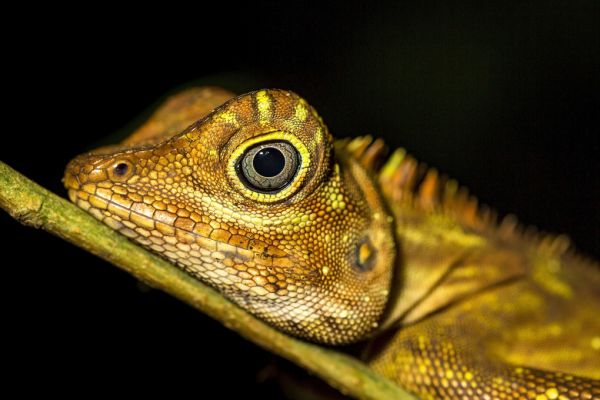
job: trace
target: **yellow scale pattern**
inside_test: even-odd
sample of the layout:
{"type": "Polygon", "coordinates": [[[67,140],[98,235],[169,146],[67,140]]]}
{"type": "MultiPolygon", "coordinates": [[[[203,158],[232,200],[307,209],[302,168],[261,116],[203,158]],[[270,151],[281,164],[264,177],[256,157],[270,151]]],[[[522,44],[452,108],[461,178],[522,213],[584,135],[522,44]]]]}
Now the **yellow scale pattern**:
{"type": "MultiPolygon", "coordinates": [[[[398,331],[386,346],[386,350],[374,354],[370,361],[371,366],[380,373],[402,383],[403,387],[418,394],[424,399],[533,399],[537,400],[558,399],[597,399],[600,394],[600,387],[596,381],[561,372],[543,371],[502,362],[503,354],[497,354],[487,343],[493,342],[498,334],[496,329],[502,329],[501,324],[507,320],[523,318],[530,310],[522,310],[509,303],[498,306],[501,301],[496,290],[446,311],[443,315],[398,331]],[[485,332],[487,327],[489,334],[480,336],[473,333],[485,332]],[[480,313],[474,313],[475,306],[480,313]]],[[[506,299],[514,299],[516,304],[527,296],[525,285],[519,284],[506,290],[506,299]]]]}
{"type": "MultiPolygon", "coordinates": [[[[69,164],[65,181],[72,201],[123,234],[167,258],[260,317],[294,335],[332,344],[349,343],[375,329],[387,299],[393,256],[393,242],[387,240],[392,233],[389,220],[371,218],[372,210],[385,210],[364,170],[350,166],[340,168],[347,160],[331,160],[331,146],[317,146],[313,139],[317,132],[328,132],[317,115],[303,100],[287,92],[273,90],[244,95],[224,105],[199,124],[153,148],[125,149],[112,154],[86,154],[69,164]],[[284,139],[295,146],[301,157],[301,166],[293,181],[282,190],[273,194],[253,191],[241,182],[235,169],[236,162],[252,144],[284,139]],[[377,263],[368,271],[361,271],[356,265],[357,248],[366,235],[377,249],[377,263]],[[125,176],[115,176],[115,165],[128,165],[125,176]],[[357,180],[367,191],[355,190],[357,180]]],[[[333,141],[327,133],[327,144],[333,141]]]]}
{"type": "Polygon", "coordinates": [[[478,206],[477,201],[453,180],[446,180],[434,170],[426,168],[399,149],[379,172],[385,145],[368,137],[335,142],[316,111],[294,93],[280,90],[262,90],[237,97],[217,88],[196,88],[173,97],[121,145],[103,148],[77,157],[67,166],[64,181],[71,200],[107,225],[171,261],[196,278],[212,286],[245,309],[287,333],[316,342],[337,345],[371,339],[363,358],[371,367],[425,399],[600,399],[600,343],[598,275],[578,260],[565,256],[566,239],[545,237],[531,242],[519,234],[512,218],[497,227],[492,213],[478,206]],[[270,141],[285,141],[297,150],[300,167],[287,186],[275,192],[257,191],[241,181],[237,167],[249,148],[270,141]]]}

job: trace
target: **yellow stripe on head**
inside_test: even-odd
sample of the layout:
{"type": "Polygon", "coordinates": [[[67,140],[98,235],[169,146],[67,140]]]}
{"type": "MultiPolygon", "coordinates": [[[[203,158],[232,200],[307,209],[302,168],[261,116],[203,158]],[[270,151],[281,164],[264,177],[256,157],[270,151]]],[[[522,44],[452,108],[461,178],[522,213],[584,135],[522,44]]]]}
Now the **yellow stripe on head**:
{"type": "Polygon", "coordinates": [[[240,126],[239,122],[238,122],[236,114],[230,111],[224,111],[215,115],[214,120],[220,122],[228,123],[236,127],[240,126]]]}
{"type": "Polygon", "coordinates": [[[306,102],[302,99],[296,104],[295,109],[295,113],[294,117],[298,122],[302,122],[306,119],[308,115],[308,111],[306,106],[306,102]]]}
{"type": "Polygon", "coordinates": [[[263,90],[256,93],[257,109],[258,109],[259,117],[260,122],[266,122],[270,118],[271,114],[271,101],[267,94],[267,92],[263,90]]]}

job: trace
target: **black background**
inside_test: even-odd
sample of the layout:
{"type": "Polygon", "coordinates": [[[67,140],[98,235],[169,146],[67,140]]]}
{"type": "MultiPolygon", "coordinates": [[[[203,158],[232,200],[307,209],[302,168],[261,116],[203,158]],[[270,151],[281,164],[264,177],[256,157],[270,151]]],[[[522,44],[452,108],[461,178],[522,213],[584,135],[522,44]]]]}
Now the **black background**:
{"type": "MultiPolygon", "coordinates": [[[[390,1],[376,5],[365,3],[324,6],[266,4],[261,6],[201,5],[197,9],[149,10],[150,5],[130,13],[119,7],[33,9],[6,15],[15,25],[3,28],[4,127],[0,144],[0,159],[56,193],[65,194],[60,182],[64,166],[75,154],[119,138],[114,135],[166,93],[189,83],[222,85],[239,93],[263,87],[292,88],[317,108],[336,137],[370,134],[384,137],[391,147],[405,146],[412,154],[454,177],[502,213],[514,212],[525,222],[550,231],[568,233],[583,252],[599,257],[598,127],[600,34],[598,1],[535,2],[493,5],[411,5],[390,1]]],[[[9,372],[5,377],[23,392],[81,394],[102,392],[118,395],[126,388],[141,395],[165,388],[172,394],[188,392],[199,398],[236,395],[275,397],[282,395],[270,378],[264,368],[273,358],[189,307],[161,293],[143,288],[123,272],[44,232],[23,228],[0,212],[3,283],[3,363],[9,372]]]]}

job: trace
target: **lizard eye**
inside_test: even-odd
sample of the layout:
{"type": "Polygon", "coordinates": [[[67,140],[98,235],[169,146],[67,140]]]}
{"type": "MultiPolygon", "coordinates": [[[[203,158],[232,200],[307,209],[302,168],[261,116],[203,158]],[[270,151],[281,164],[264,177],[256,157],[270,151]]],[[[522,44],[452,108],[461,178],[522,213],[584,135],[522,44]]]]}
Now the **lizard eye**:
{"type": "Polygon", "coordinates": [[[240,158],[236,167],[238,175],[244,184],[250,189],[261,192],[270,193],[278,192],[290,184],[298,172],[300,163],[299,154],[295,147],[290,143],[286,141],[273,141],[269,142],[264,142],[248,148],[240,158]]]}
{"type": "Polygon", "coordinates": [[[272,203],[289,199],[305,185],[308,171],[311,164],[311,154],[304,143],[296,136],[284,131],[274,131],[269,133],[252,137],[237,145],[229,155],[227,163],[227,173],[230,183],[245,197],[261,203],[272,203]]]}

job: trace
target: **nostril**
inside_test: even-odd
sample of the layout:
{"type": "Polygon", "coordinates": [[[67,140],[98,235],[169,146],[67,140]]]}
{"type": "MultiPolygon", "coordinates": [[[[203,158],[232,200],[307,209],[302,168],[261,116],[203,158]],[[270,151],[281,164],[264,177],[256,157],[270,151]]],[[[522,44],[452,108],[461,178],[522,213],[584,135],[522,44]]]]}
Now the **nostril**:
{"type": "Polygon", "coordinates": [[[123,182],[127,180],[135,171],[135,166],[129,160],[121,159],[112,162],[109,167],[103,170],[108,173],[108,177],[112,180],[118,182],[123,182]]]}
{"type": "Polygon", "coordinates": [[[124,163],[118,163],[114,168],[114,174],[118,176],[122,176],[126,175],[129,170],[129,168],[128,164],[124,163]]]}

